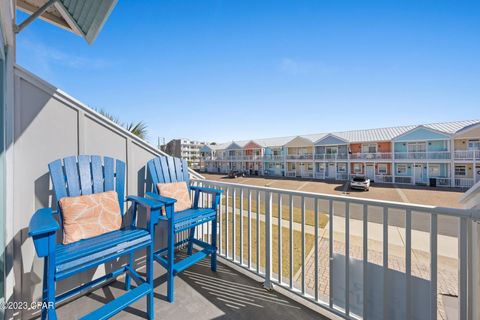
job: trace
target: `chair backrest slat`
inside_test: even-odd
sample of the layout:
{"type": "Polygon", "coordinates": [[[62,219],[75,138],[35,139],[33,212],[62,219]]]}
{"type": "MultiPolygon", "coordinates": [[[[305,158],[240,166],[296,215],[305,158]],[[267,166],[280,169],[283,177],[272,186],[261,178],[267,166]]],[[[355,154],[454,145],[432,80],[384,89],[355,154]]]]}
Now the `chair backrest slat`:
{"type": "Polygon", "coordinates": [[[186,160],[184,159],[182,159],[182,166],[183,180],[187,183],[187,187],[189,185],[188,181],[189,181],[188,169],[188,165],[186,160]]]}
{"type": "Polygon", "coordinates": [[[115,190],[114,183],[114,159],[109,157],[104,157],[104,191],[111,191],[115,190]]]}
{"type": "Polygon", "coordinates": [[[156,173],[157,182],[156,184],[165,182],[165,177],[163,172],[162,165],[159,158],[156,158],[152,160],[156,173]]]}
{"type": "Polygon", "coordinates": [[[160,157],[160,162],[163,175],[164,182],[167,183],[172,182],[170,177],[170,173],[168,169],[168,166],[166,158],[168,157],[160,157]]]}
{"type": "Polygon", "coordinates": [[[179,181],[183,181],[182,164],[182,160],[179,158],[174,158],[175,166],[176,176],[176,180],[179,181]]]}
{"type": "Polygon", "coordinates": [[[91,165],[90,167],[91,160],[90,156],[85,155],[82,155],[78,156],[78,164],[80,180],[81,191],[82,195],[87,195],[92,194],[92,184],[91,165]]]}
{"type": "Polygon", "coordinates": [[[125,180],[125,165],[124,161],[116,160],[116,175],[115,173],[116,181],[116,189],[118,196],[119,203],[122,215],[123,215],[124,204],[125,180]]]}
{"type": "Polygon", "coordinates": [[[61,160],[55,160],[48,165],[53,185],[53,187],[56,199],[60,199],[68,195],[67,192],[66,185],[66,181],[61,160]]]}
{"type": "Polygon", "coordinates": [[[155,186],[157,186],[159,182],[158,177],[158,173],[156,168],[154,159],[151,160],[147,162],[147,166],[148,174],[151,179],[152,184],[155,186]]]}
{"type": "Polygon", "coordinates": [[[102,165],[102,161],[100,156],[91,156],[91,162],[93,181],[93,191],[94,193],[103,192],[104,190],[104,182],[102,165]]]}
{"type": "Polygon", "coordinates": [[[74,155],[70,157],[64,158],[64,165],[67,183],[67,190],[68,196],[80,196],[81,192],[79,184],[79,176],[77,164],[77,159],[74,155]]]}
{"type": "Polygon", "coordinates": [[[170,182],[177,182],[176,175],[175,167],[173,158],[171,157],[167,157],[168,169],[168,170],[170,174],[170,182]]]}

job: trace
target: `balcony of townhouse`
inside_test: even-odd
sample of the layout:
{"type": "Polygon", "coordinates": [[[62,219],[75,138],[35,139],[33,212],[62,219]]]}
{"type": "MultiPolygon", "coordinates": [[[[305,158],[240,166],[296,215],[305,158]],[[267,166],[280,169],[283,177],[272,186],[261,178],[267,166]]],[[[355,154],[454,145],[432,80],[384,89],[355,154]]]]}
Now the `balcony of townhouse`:
{"type": "Polygon", "coordinates": [[[408,160],[420,160],[418,161],[427,160],[450,160],[452,155],[453,154],[449,151],[416,151],[412,152],[395,152],[395,161],[408,160]]]}
{"type": "Polygon", "coordinates": [[[285,155],[274,155],[270,154],[268,155],[263,155],[262,158],[265,161],[277,162],[281,162],[285,161],[285,155]]]}
{"type": "Polygon", "coordinates": [[[287,161],[303,161],[308,160],[312,161],[313,159],[313,154],[289,154],[285,157],[287,161]]]}
{"type": "Polygon", "coordinates": [[[384,161],[391,161],[392,159],[392,153],[390,152],[383,152],[367,153],[362,152],[358,153],[351,153],[350,156],[350,160],[356,160],[373,161],[377,160],[384,161]]]}
{"type": "Polygon", "coordinates": [[[314,160],[317,161],[334,161],[332,162],[341,161],[347,161],[349,157],[348,154],[349,153],[317,153],[315,154],[314,155],[314,160]]]}
{"type": "Polygon", "coordinates": [[[480,163],[480,150],[455,150],[454,153],[454,159],[457,160],[475,161],[479,161],[480,163]]]}

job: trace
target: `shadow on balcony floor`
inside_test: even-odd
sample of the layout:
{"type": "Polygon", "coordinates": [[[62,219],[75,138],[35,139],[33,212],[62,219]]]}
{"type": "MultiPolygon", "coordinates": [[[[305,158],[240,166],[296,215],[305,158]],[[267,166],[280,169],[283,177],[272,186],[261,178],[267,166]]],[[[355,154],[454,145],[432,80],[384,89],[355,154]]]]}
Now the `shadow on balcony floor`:
{"type": "MultiPolygon", "coordinates": [[[[156,286],[155,291],[155,319],[185,320],[220,319],[273,319],[277,320],[306,319],[326,319],[317,313],[276,292],[263,289],[262,284],[220,263],[216,273],[210,272],[209,260],[203,260],[198,264],[184,271],[176,278],[175,287],[175,301],[172,305],[166,301],[166,286],[164,269],[155,263],[156,286]]],[[[120,280],[58,308],[59,319],[76,319],[99,307],[103,304],[122,294],[123,282],[120,280]]],[[[146,319],[146,299],[142,299],[114,317],[116,319],[146,319]]]]}

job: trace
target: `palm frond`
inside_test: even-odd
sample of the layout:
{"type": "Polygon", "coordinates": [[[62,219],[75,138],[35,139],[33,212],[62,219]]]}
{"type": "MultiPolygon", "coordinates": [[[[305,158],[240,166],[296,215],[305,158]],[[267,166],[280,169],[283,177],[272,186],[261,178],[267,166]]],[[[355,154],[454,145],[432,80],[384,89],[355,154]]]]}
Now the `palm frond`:
{"type": "Polygon", "coordinates": [[[126,128],[129,131],[140,138],[145,140],[147,137],[148,131],[148,127],[146,123],[142,121],[138,121],[140,122],[132,122],[127,125],[126,128]]]}

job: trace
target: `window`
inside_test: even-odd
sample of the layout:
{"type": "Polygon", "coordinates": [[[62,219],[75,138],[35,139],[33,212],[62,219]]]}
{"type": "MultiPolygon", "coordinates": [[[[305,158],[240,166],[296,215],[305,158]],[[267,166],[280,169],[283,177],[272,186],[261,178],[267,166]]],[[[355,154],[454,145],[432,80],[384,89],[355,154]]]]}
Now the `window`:
{"type": "Polygon", "coordinates": [[[328,154],[336,154],[338,153],[338,149],[335,145],[335,147],[326,147],[325,149],[325,153],[328,154]]]}
{"type": "Polygon", "coordinates": [[[426,143],[422,142],[418,142],[414,143],[408,143],[408,144],[407,148],[408,152],[426,152],[426,143]]]}
{"type": "Polygon", "coordinates": [[[457,166],[459,165],[455,166],[455,176],[466,176],[466,166],[457,166]]]}
{"type": "Polygon", "coordinates": [[[480,140],[478,139],[473,139],[468,141],[468,150],[480,150],[480,140]]]}
{"type": "Polygon", "coordinates": [[[386,175],[387,174],[388,170],[387,164],[378,164],[378,174],[386,175]]]}
{"type": "Polygon", "coordinates": [[[398,164],[397,167],[396,173],[399,174],[407,174],[407,165],[403,164],[398,164]]]}
{"type": "Polygon", "coordinates": [[[347,170],[347,165],[344,163],[339,163],[337,169],[338,172],[346,172],[347,170]]]}
{"type": "Polygon", "coordinates": [[[429,167],[429,176],[433,177],[437,177],[440,176],[441,169],[439,164],[430,164],[429,167]]]}
{"type": "Polygon", "coordinates": [[[362,173],[362,164],[356,163],[355,163],[353,168],[353,172],[357,174],[360,173],[362,173]]]}
{"type": "Polygon", "coordinates": [[[375,144],[364,144],[366,145],[362,145],[362,153],[376,153],[377,151],[377,145],[375,144]]]}

